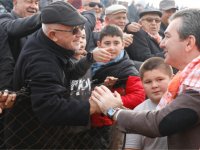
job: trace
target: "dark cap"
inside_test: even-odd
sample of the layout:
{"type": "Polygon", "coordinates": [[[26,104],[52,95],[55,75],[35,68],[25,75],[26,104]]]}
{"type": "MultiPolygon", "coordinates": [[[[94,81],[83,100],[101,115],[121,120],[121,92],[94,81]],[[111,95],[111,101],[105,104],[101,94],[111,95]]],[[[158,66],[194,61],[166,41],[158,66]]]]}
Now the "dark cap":
{"type": "Polygon", "coordinates": [[[79,13],[76,8],[75,8],[70,4],[66,2],[61,1],[57,1],[57,2],[52,3],[49,5],[43,8],[41,12],[41,19],[42,23],[47,24],[60,24],[70,26],[76,26],[80,25],[85,24],[86,20],[87,22],[86,18],[79,13]]]}
{"type": "Polygon", "coordinates": [[[177,9],[177,7],[175,5],[175,1],[173,0],[164,0],[160,1],[160,2],[159,6],[160,10],[166,10],[173,9],[177,9]]]}
{"type": "Polygon", "coordinates": [[[139,16],[140,18],[147,14],[156,14],[160,16],[161,17],[162,16],[162,12],[160,10],[152,8],[148,8],[144,9],[144,10],[140,12],[139,16]]]}

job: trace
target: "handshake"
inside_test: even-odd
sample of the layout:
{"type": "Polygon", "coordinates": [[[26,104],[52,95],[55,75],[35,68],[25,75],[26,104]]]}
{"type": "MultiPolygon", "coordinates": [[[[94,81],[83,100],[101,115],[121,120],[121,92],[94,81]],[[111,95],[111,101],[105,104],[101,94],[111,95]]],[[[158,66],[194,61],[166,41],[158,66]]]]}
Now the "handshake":
{"type": "Polygon", "coordinates": [[[108,115],[108,110],[111,108],[119,108],[123,106],[123,105],[120,94],[117,92],[115,91],[113,94],[106,86],[103,85],[95,87],[93,91],[92,92],[91,96],[89,100],[90,104],[90,114],[97,113],[103,113],[104,115],[108,115]]]}

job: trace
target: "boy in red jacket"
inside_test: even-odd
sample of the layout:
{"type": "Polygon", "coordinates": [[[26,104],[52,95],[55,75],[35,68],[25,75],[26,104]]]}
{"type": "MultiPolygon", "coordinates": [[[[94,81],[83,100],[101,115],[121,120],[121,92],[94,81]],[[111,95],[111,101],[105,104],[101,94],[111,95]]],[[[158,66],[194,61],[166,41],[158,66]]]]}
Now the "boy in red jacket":
{"type": "MultiPolygon", "coordinates": [[[[124,51],[123,35],[123,31],[118,27],[114,25],[108,25],[104,27],[100,33],[100,37],[98,43],[98,47],[101,48],[112,48],[109,51],[112,55],[111,61],[107,63],[96,63],[92,66],[92,70],[93,80],[94,80],[96,84],[102,84],[102,83],[108,86],[112,91],[116,91],[120,93],[123,105],[124,106],[130,109],[132,109],[145,100],[145,95],[143,87],[139,75],[138,77],[138,72],[133,62],[129,58],[125,50],[124,51]]],[[[104,129],[104,132],[102,135],[104,138],[106,134],[105,132],[110,132],[111,134],[111,130],[113,123],[114,122],[107,117],[102,114],[95,114],[91,116],[92,125],[93,127],[97,127],[99,129],[104,129]],[[105,128],[107,128],[107,131],[106,130],[105,128]]],[[[108,142],[110,138],[111,137],[107,136],[108,139],[104,140],[108,142]]],[[[115,148],[117,147],[113,147],[111,148],[115,148]]]]}

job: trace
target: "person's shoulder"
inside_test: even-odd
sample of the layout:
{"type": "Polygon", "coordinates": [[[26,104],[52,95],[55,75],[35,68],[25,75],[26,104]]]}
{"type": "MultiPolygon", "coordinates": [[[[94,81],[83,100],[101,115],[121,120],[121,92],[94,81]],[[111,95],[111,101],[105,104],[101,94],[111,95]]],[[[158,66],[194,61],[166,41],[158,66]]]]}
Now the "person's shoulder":
{"type": "Polygon", "coordinates": [[[145,111],[152,110],[157,107],[156,106],[154,103],[153,105],[153,103],[150,99],[148,99],[142,102],[142,103],[135,107],[134,111],[142,111],[147,110],[145,111]],[[153,106],[153,107],[152,108],[152,106],[153,106]],[[155,105],[155,106],[154,106],[154,105],[155,105]]]}
{"type": "Polygon", "coordinates": [[[134,66],[135,66],[135,64],[133,60],[131,59],[130,58],[126,50],[124,56],[124,60],[125,60],[130,64],[134,66]]]}
{"type": "Polygon", "coordinates": [[[13,18],[12,14],[9,12],[5,13],[0,14],[0,19],[7,18],[13,18]]]}
{"type": "MultiPolygon", "coordinates": [[[[137,32],[133,33],[134,37],[135,40],[140,41],[141,41],[141,38],[143,40],[147,38],[148,37],[148,33],[146,32],[142,29],[141,29],[137,32]]],[[[136,42],[135,44],[133,41],[133,45],[136,44],[138,43],[136,42]]]]}

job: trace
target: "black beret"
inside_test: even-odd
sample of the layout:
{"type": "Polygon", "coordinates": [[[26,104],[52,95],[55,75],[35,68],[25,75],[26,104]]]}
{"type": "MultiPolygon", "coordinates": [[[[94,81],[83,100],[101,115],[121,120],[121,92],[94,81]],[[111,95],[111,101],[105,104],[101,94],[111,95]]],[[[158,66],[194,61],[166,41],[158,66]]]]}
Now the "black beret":
{"type": "Polygon", "coordinates": [[[152,8],[147,8],[145,9],[139,13],[139,16],[140,18],[147,14],[157,14],[161,17],[162,16],[162,12],[160,10],[152,8]]]}
{"type": "Polygon", "coordinates": [[[66,2],[61,1],[57,1],[57,2],[52,3],[49,5],[43,8],[41,12],[41,19],[42,23],[47,24],[61,24],[69,26],[76,26],[80,25],[85,24],[86,20],[87,22],[86,18],[79,13],[76,8],[75,8],[70,4],[66,2]]]}

